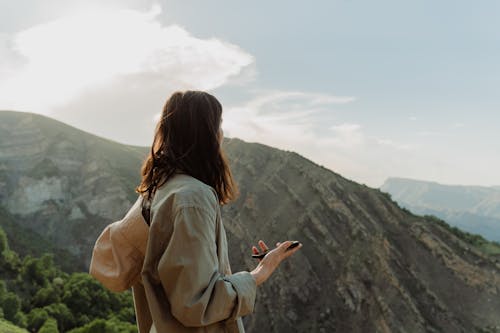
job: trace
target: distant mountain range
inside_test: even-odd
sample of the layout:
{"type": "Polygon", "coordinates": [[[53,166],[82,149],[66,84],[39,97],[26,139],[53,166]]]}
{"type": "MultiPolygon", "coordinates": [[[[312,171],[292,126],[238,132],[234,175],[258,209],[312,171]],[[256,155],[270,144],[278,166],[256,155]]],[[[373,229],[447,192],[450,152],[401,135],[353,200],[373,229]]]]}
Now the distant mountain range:
{"type": "MultiPolygon", "coordinates": [[[[262,238],[270,244],[286,239],[298,239],[304,244],[299,253],[287,260],[258,291],[255,313],[243,319],[248,332],[494,332],[500,325],[500,247],[456,230],[436,218],[424,218],[402,209],[386,193],[351,181],[294,153],[236,139],[226,139],[224,145],[241,192],[239,200],[222,208],[224,224],[228,233],[229,251],[233,271],[254,269],[256,263],[251,257],[250,247],[262,238]]],[[[135,199],[134,187],[138,184],[140,165],[147,152],[147,148],[122,145],[90,134],[43,116],[21,112],[0,111],[0,206],[5,214],[0,214],[0,225],[9,224],[10,228],[5,228],[13,248],[24,229],[50,244],[46,251],[62,251],[73,258],[73,268],[86,270],[94,241],[107,223],[121,218],[135,199]]],[[[25,241],[16,243],[29,248],[30,242],[25,241]]]]}
{"type": "Polygon", "coordinates": [[[434,215],[466,231],[479,234],[488,239],[500,242],[500,186],[485,187],[479,186],[445,185],[434,182],[400,178],[390,178],[382,185],[381,190],[390,193],[393,199],[403,206],[418,214],[423,215],[427,214],[434,215]]]}

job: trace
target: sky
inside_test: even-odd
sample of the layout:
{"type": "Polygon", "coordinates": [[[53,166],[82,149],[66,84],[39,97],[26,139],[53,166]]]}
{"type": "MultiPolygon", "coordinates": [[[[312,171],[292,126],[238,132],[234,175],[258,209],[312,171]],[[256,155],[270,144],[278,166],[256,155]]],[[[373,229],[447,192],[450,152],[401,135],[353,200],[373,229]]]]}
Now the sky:
{"type": "Polygon", "coordinates": [[[155,124],[166,100],[176,90],[203,89],[217,97],[224,107],[223,126],[225,135],[293,151],[348,178],[372,187],[380,187],[388,177],[404,177],[450,184],[493,186],[500,184],[500,45],[500,2],[496,0],[471,1],[453,0],[430,1],[380,0],[283,1],[119,0],[0,0],[0,109],[34,112],[46,115],[97,135],[128,144],[147,146],[151,144],[155,124]]]}

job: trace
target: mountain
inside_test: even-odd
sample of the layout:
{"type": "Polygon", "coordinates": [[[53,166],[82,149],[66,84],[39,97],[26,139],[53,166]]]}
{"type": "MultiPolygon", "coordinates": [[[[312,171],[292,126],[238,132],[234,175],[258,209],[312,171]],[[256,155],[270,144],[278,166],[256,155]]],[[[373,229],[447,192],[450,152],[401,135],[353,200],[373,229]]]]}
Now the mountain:
{"type": "MultiPolygon", "coordinates": [[[[294,153],[236,139],[225,139],[224,146],[240,189],[240,198],[233,203],[222,208],[224,222],[228,234],[229,252],[233,271],[254,269],[256,263],[251,257],[251,248],[260,238],[271,244],[286,239],[298,239],[305,245],[298,253],[284,262],[272,277],[258,291],[255,313],[243,319],[248,332],[493,332],[500,330],[500,247],[481,238],[455,230],[442,221],[432,217],[421,217],[401,208],[385,193],[351,181],[294,153]]],[[[139,179],[139,167],[147,148],[127,146],[96,137],[40,115],[0,111],[0,204],[23,226],[35,231],[71,253],[80,257],[83,265],[87,265],[93,243],[105,224],[122,217],[136,196],[133,190],[139,179]]]]}
{"type": "Polygon", "coordinates": [[[500,187],[465,186],[457,185],[445,185],[433,182],[399,178],[388,178],[382,186],[381,190],[387,192],[401,205],[418,214],[435,215],[466,231],[479,234],[488,239],[500,242],[500,187]]]}
{"type": "MultiPolygon", "coordinates": [[[[95,240],[95,236],[107,223],[122,216],[136,197],[133,190],[139,178],[139,169],[146,152],[145,148],[122,145],[87,133],[51,119],[33,114],[4,111],[0,113],[0,204],[10,215],[14,216],[20,228],[28,228],[36,232],[51,243],[84,260],[76,261],[79,269],[85,269],[89,262],[89,248],[95,240]]],[[[23,250],[13,246],[19,253],[23,250]]]]}

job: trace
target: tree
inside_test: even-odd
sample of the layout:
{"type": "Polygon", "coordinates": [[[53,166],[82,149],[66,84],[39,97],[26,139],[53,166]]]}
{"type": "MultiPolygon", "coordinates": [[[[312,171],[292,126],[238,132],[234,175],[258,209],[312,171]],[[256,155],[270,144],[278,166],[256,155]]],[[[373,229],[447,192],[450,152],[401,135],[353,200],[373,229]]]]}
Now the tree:
{"type": "Polygon", "coordinates": [[[3,229],[0,228],[0,256],[1,254],[3,259],[3,255],[4,251],[8,251],[9,250],[8,241],[7,237],[3,229]]]}
{"type": "Polygon", "coordinates": [[[53,318],[49,317],[45,322],[38,332],[39,333],[59,333],[59,331],[57,325],[57,321],[53,318]]]}
{"type": "Polygon", "coordinates": [[[47,312],[49,316],[55,318],[57,321],[59,330],[64,332],[70,328],[77,326],[77,324],[73,315],[67,306],[63,303],[54,303],[42,308],[47,312]]]}
{"type": "Polygon", "coordinates": [[[43,262],[39,258],[35,258],[29,255],[24,258],[20,274],[20,278],[24,283],[25,289],[32,294],[39,288],[47,285],[47,280],[44,274],[44,266],[43,262]]]}
{"type": "Polygon", "coordinates": [[[3,301],[7,293],[6,285],[5,281],[1,280],[0,281],[0,308],[3,303],[3,301]]]}
{"type": "Polygon", "coordinates": [[[0,276],[4,279],[0,281],[0,318],[4,318],[9,321],[32,332],[67,332],[75,327],[82,326],[86,327],[86,332],[97,333],[102,327],[102,332],[111,333],[119,333],[137,332],[136,327],[132,296],[130,292],[114,293],[106,289],[96,280],[87,273],[75,273],[68,275],[55,266],[52,255],[46,254],[39,258],[28,255],[20,259],[16,252],[9,250],[7,239],[4,232],[0,229],[0,266],[0,276]]]}
{"type": "Polygon", "coordinates": [[[27,317],[27,326],[30,331],[34,331],[37,332],[47,320],[49,316],[46,310],[38,308],[33,308],[30,312],[27,317]]]}
{"type": "Polygon", "coordinates": [[[107,290],[97,281],[87,273],[73,273],[65,284],[63,293],[62,300],[68,307],[75,316],[79,325],[88,323],[77,320],[80,315],[85,315],[92,320],[98,318],[106,318],[112,313],[116,313],[124,306],[129,306],[129,304],[125,305],[121,302],[121,298],[120,294],[111,292],[107,290]]]}
{"type": "Polygon", "coordinates": [[[21,311],[19,311],[15,314],[13,323],[20,327],[24,328],[27,327],[27,318],[26,314],[21,311]]]}
{"type": "MultiPolygon", "coordinates": [[[[19,259],[17,254],[9,248],[8,240],[6,234],[2,228],[0,228],[0,272],[5,273],[12,273],[18,267],[19,263],[19,259]]],[[[3,278],[6,275],[2,274],[3,278]]]]}
{"type": "Polygon", "coordinates": [[[136,325],[128,323],[118,321],[113,319],[109,320],[100,319],[96,319],[82,327],[77,328],[70,331],[67,333],[137,333],[137,329],[136,325]]]}
{"type": "Polygon", "coordinates": [[[8,321],[15,322],[15,317],[17,313],[18,311],[19,313],[21,303],[19,297],[15,294],[11,292],[7,292],[4,298],[2,303],[2,307],[4,312],[4,318],[8,320],[8,321]]]}
{"type": "Polygon", "coordinates": [[[35,294],[32,301],[32,304],[37,307],[43,307],[43,306],[58,302],[59,300],[58,294],[54,288],[50,285],[44,288],[40,288],[35,294]]]}

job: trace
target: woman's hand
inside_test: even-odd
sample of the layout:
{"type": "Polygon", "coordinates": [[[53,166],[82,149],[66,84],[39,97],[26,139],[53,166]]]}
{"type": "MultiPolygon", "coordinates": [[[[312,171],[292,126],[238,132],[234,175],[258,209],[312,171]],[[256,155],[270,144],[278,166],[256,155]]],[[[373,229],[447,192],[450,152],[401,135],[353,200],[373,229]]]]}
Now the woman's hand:
{"type": "MultiPolygon", "coordinates": [[[[260,239],[259,245],[263,252],[268,252],[263,259],[259,259],[259,264],[254,270],[250,272],[256,281],[257,286],[261,284],[266,281],[283,260],[294,254],[296,252],[303,246],[300,244],[294,248],[287,251],[287,248],[291,245],[292,241],[278,242],[273,250],[269,251],[267,245],[260,239]]],[[[259,254],[259,252],[255,246],[253,246],[252,249],[253,254],[259,254]]]]}

